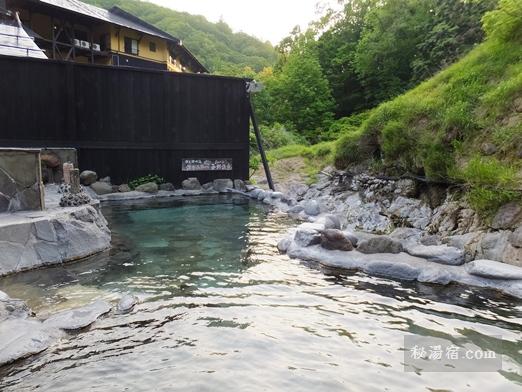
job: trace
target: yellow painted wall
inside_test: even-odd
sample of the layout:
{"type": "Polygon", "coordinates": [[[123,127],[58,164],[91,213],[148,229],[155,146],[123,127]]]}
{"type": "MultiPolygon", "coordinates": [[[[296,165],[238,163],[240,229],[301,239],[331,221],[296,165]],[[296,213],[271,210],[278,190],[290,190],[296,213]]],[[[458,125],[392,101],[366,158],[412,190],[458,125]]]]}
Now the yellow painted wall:
{"type": "Polygon", "coordinates": [[[168,52],[166,40],[160,38],[147,35],[127,28],[115,26],[111,26],[112,33],[111,36],[111,51],[123,54],[130,56],[137,57],[152,61],[166,63],[168,59],[168,52]],[[138,56],[130,55],[132,54],[125,53],[125,37],[138,40],[138,56]],[[152,52],[149,45],[150,41],[156,43],[156,52],[152,52]]]}

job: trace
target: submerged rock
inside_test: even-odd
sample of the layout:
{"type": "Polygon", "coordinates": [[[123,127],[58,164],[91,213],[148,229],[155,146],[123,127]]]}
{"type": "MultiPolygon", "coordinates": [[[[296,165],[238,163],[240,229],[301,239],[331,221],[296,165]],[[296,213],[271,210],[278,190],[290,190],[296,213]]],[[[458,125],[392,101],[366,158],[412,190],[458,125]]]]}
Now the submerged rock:
{"type": "Polygon", "coordinates": [[[403,251],[403,247],[400,242],[391,238],[387,236],[380,236],[372,238],[362,241],[358,246],[358,251],[362,253],[368,254],[385,253],[397,254],[403,251]]]}
{"type": "Polygon", "coordinates": [[[326,229],[321,232],[321,246],[326,249],[331,250],[351,251],[355,248],[352,243],[348,237],[342,231],[335,229],[326,229]]]}
{"type": "Polygon", "coordinates": [[[107,313],[111,310],[110,304],[102,300],[97,300],[89,305],[71,310],[67,310],[56,314],[44,321],[44,326],[53,327],[65,330],[76,330],[84,328],[92,324],[101,316],[107,313]]]}
{"type": "Polygon", "coordinates": [[[416,245],[415,246],[407,247],[406,252],[411,255],[425,259],[428,261],[442,264],[451,265],[462,265],[465,260],[465,255],[463,250],[445,245],[432,246],[416,245]]]}
{"type": "Polygon", "coordinates": [[[491,260],[483,260],[476,260],[471,262],[466,265],[467,271],[472,275],[493,279],[520,280],[522,280],[522,268],[507,264],[491,260]]]}

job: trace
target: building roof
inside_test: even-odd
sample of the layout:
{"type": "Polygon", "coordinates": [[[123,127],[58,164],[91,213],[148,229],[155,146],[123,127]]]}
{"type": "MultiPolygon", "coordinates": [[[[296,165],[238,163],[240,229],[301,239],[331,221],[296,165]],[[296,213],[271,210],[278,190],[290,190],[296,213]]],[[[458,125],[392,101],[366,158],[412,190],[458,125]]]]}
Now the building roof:
{"type": "Polygon", "coordinates": [[[197,72],[209,72],[206,68],[187,48],[183,46],[181,40],[127,12],[120,8],[115,6],[108,10],[84,3],[78,0],[32,0],[33,2],[61,9],[65,11],[71,12],[102,21],[131,29],[150,35],[162,38],[174,44],[190,62],[198,68],[197,72]]]}
{"type": "Polygon", "coordinates": [[[22,27],[19,27],[16,22],[4,21],[0,20],[0,55],[23,57],[29,57],[47,59],[47,57],[41,49],[35,44],[33,40],[22,27]]]}

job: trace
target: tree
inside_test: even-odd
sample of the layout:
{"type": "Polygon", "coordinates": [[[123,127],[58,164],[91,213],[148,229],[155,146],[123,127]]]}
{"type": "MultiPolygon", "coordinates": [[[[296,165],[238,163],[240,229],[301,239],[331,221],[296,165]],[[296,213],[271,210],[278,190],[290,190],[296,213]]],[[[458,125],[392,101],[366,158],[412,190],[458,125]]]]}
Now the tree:
{"type": "Polygon", "coordinates": [[[315,50],[307,46],[306,40],[300,39],[288,56],[280,72],[275,75],[269,86],[272,99],[272,110],[276,121],[283,123],[289,123],[311,142],[317,142],[320,138],[320,130],[329,126],[333,118],[334,101],[331,95],[329,84],[324,75],[315,50]]]}

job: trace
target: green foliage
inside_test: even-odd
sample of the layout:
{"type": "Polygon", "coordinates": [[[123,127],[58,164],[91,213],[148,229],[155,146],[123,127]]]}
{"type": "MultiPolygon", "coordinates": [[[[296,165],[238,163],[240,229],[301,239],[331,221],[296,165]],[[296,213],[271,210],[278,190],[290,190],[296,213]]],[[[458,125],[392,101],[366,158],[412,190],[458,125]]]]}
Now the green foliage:
{"type": "Polygon", "coordinates": [[[455,173],[455,177],[465,182],[470,188],[468,195],[468,199],[471,205],[484,216],[493,215],[499,207],[508,202],[520,198],[520,194],[511,189],[516,182],[517,172],[513,167],[503,164],[495,158],[474,156],[466,165],[455,173]]]}
{"type": "Polygon", "coordinates": [[[258,72],[264,68],[272,65],[276,60],[276,52],[270,43],[261,41],[242,32],[234,33],[225,22],[212,23],[206,20],[203,16],[193,15],[163,7],[148,2],[133,0],[83,0],[88,3],[105,8],[117,6],[131,13],[180,39],[203,64],[212,72],[222,74],[234,75],[239,73],[247,66],[258,72]]]}
{"type": "Polygon", "coordinates": [[[300,49],[294,49],[282,67],[280,72],[276,73],[269,86],[272,99],[272,108],[275,120],[284,123],[288,123],[294,126],[298,132],[311,142],[318,142],[321,129],[328,128],[333,119],[334,100],[331,96],[328,80],[324,76],[315,51],[305,46],[300,49]]]}
{"type": "Polygon", "coordinates": [[[499,6],[497,9],[487,13],[483,18],[484,26],[488,38],[504,41],[519,41],[522,37],[522,2],[519,0],[500,0],[499,6]]]}
{"type": "Polygon", "coordinates": [[[153,182],[159,185],[165,183],[165,180],[157,175],[153,175],[149,174],[150,175],[143,176],[135,179],[129,182],[129,187],[133,190],[137,188],[139,186],[144,184],[153,182]]]}

